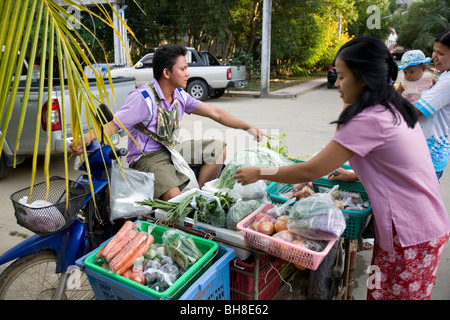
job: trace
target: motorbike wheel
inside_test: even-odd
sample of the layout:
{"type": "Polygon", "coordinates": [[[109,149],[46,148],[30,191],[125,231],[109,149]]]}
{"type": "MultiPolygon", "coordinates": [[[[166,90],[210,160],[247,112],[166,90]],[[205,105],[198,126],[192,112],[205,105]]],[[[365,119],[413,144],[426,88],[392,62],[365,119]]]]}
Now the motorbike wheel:
{"type": "MultiPolygon", "coordinates": [[[[8,266],[0,276],[0,300],[53,300],[61,278],[61,274],[55,274],[57,259],[57,254],[51,250],[41,250],[20,258],[16,260],[8,266]]],[[[86,274],[79,269],[75,269],[74,273],[69,275],[69,279],[63,278],[67,282],[64,288],[65,290],[62,297],[63,300],[93,300],[95,296],[89,283],[86,274]]]]}

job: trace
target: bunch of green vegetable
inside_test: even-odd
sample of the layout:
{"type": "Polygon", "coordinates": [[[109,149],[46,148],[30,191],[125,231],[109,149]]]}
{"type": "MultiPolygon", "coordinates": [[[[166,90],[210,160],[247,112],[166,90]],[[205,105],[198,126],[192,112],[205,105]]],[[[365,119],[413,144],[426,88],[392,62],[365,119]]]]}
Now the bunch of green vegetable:
{"type": "Polygon", "coordinates": [[[217,185],[215,187],[218,189],[222,189],[227,188],[232,189],[234,186],[236,181],[234,177],[236,170],[244,166],[241,164],[233,164],[231,163],[226,166],[218,179],[217,185]]]}
{"type": "Polygon", "coordinates": [[[229,209],[237,200],[227,193],[221,192],[216,192],[212,197],[208,197],[201,193],[193,193],[184,198],[180,203],[165,201],[158,199],[148,199],[137,203],[140,204],[150,206],[153,208],[163,210],[167,212],[167,221],[171,222],[182,221],[188,216],[193,218],[195,224],[199,221],[206,222],[218,227],[225,227],[226,221],[226,216],[229,209]]]}
{"type": "Polygon", "coordinates": [[[167,212],[167,220],[172,222],[175,221],[183,221],[188,215],[192,214],[195,210],[191,205],[191,200],[195,197],[196,193],[193,193],[184,198],[180,203],[166,201],[158,199],[148,199],[137,203],[141,205],[151,206],[152,208],[159,209],[163,210],[167,212]]]}
{"type": "Polygon", "coordinates": [[[203,195],[199,195],[195,197],[196,210],[195,210],[193,219],[195,224],[199,220],[217,227],[225,227],[226,223],[226,218],[228,211],[233,204],[234,206],[236,199],[232,197],[227,193],[220,192],[216,192],[212,197],[206,197],[203,195]]]}

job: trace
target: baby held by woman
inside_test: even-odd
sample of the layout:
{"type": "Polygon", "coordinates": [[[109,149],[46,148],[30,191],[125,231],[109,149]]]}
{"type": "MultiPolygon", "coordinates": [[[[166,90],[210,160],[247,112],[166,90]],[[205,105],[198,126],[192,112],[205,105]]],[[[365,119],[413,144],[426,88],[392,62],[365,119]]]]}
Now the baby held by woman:
{"type": "Polygon", "coordinates": [[[436,80],[435,76],[431,73],[426,71],[426,64],[433,60],[430,58],[426,58],[424,53],[420,50],[411,50],[402,55],[401,64],[398,69],[404,71],[404,79],[401,81],[397,90],[405,98],[412,103],[413,103],[419,100],[423,91],[428,90],[435,84],[436,80]]]}

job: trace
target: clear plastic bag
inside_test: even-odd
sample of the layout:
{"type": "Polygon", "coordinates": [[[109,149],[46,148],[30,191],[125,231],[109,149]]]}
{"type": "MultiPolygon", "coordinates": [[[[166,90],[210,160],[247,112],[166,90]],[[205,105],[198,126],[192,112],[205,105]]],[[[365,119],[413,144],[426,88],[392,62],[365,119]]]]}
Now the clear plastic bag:
{"type": "Polygon", "coordinates": [[[175,261],[182,270],[185,270],[195,263],[203,254],[197,247],[193,240],[191,236],[184,232],[179,230],[173,229],[165,231],[162,237],[164,248],[165,253],[175,261]]]}
{"type": "Polygon", "coordinates": [[[143,215],[149,212],[149,208],[147,206],[143,206],[137,203],[150,198],[153,199],[154,193],[154,174],[150,172],[143,172],[128,168],[121,168],[116,161],[112,161],[111,170],[111,221],[121,218],[131,218],[143,215]],[[126,175],[124,176],[121,169],[126,175]]]}
{"type": "Polygon", "coordinates": [[[236,193],[231,191],[229,192],[222,192],[210,193],[202,191],[195,195],[192,200],[190,206],[195,209],[194,216],[194,222],[201,221],[212,225],[216,227],[222,228],[226,227],[227,212],[235,203],[239,198],[236,193]]]}
{"type": "Polygon", "coordinates": [[[267,148],[261,147],[246,149],[236,153],[232,160],[229,162],[219,176],[216,188],[221,189],[226,188],[231,189],[234,187],[235,183],[234,175],[236,170],[242,167],[250,166],[267,167],[280,167],[294,164],[294,162],[286,158],[277,152],[267,148]]]}
{"type": "Polygon", "coordinates": [[[237,224],[243,219],[252,213],[260,207],[261,203],[256,200],[244,200],[240,199],[229,209],[227,215],[226,228],[231,230],[238,231],[237,224]]]}
{"type": "Polygon", "coordinates": [[[304,237],[315,240],[338,240],[346,228],[346,222],[343,214],[334,201],[331,194],[338,186],[336,186],[328,193],[317,193],[299,201],[293,205],[290,211],[287,226],[289,230],[304,237]]]}
{"type": "Polygon", "coordinates": [[[243,186],[241,183],[235,183],[232,190],[236,192],[240,197],[245,200],[257,200],[260,204],[271,203],[270,198],[266,190],[267,186],[263,180],[258,180],[257,182],[243,186]]]}
{"type": "Polygon", "coordinates": [[[369,205],[369,203],[364,202],[360,194],[355,192],[351,192],[340,190],[334,190],[332,194],[330,188],[319,186],[319,192],[330,192],[332,197],[336,200],[342,205],[345,210],[352,211],[362,211],[366,210],[369,205]]]}
{"type": "Polygon", "coordinates": [[[292,203],[296,201],[296,199],[295,198],[291,198],[281,205],[275,205],[270,209],[267,212],[267,213],[272,214],[273,217],[279,217],[284,215],[288,215],[291,207],[292,203]]]}

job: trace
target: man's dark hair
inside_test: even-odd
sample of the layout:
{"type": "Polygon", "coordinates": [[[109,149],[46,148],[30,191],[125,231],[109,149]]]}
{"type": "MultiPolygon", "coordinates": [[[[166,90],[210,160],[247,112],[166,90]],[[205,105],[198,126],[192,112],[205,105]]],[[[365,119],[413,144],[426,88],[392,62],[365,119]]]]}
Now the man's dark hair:
{"type": "Polygon", "coordinates": [[[184,46],[178,45],[164,45],[159,47],[155,50],[152,63],[153,65],[153,70],[154,78],[158,80],[161,78],[164,70],[166,68],[172,72],[173,67],[176,63],[179,56],[184,56],[187,54],[187,50],[184,46]]]}

